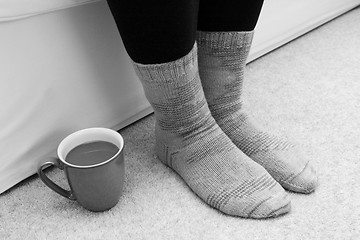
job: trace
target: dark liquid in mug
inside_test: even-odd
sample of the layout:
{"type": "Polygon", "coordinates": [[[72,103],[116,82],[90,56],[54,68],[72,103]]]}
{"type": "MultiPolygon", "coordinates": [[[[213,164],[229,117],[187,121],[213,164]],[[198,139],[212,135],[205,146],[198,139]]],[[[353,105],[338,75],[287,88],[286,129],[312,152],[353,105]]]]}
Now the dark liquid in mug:
{"type": "Polygon", "coordinates": [[[94,165],[108,160],[114,156],[119,150],[117,146],[112,143],[104,141],[93,141],[95,142],[90,142],[82,144],[72,149],[67,155],[65,159],[66,162],[76,165],[85,166],[90,165],[94,165]]]}

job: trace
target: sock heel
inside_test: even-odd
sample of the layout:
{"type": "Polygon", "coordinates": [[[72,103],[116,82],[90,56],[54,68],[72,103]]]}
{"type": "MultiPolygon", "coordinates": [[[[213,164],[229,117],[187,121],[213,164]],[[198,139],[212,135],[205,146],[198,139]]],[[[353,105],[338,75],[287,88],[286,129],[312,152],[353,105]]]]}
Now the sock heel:
{"type": "Polygon", "coordinates": [[[168,147],[160,141],[158,140],[156,140],[155,147],[155,151],[158,158],[162,163],[168,166],[169,166],[167,159],[168,159],[167,154],[168,156],[168,147]]]}

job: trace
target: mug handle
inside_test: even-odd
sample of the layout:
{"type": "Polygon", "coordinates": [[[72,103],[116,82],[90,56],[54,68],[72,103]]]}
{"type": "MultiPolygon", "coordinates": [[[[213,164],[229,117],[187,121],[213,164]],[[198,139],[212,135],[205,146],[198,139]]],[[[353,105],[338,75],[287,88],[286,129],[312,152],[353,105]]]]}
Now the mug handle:
{"type": "Polygon", "coordinates": [[[76,200],[75,196],[73,195],[72,191],[69,191],[62,188],[56,184],[51,180],[47,177],[43,171],[46,168],[50,166],[54,166],[60,169],[60,170],[64,170],[64,168],[62,164],[60,162],[58,158],[54,158],[55,161],[53,162],[49,161],[42,164],[38,169],[38,175],[43,182],[51,189],[62,196],[68,199],[72,200],[76,200]]]}

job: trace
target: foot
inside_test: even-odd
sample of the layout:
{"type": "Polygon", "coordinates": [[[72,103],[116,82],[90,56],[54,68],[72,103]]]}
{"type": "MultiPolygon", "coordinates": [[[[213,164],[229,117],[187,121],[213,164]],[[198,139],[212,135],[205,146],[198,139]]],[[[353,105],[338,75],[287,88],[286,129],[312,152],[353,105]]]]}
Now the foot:
{"type": "Polygon", "coordinates": [[[221,128],[239,149],[256,162],[264,167],[271,175],[276,180],[286,189],[296,192],[307,193],[313,192],[317,184],[317,179],[315,171],[309,162],[301,153],[295,145],[284,139],[270,134],[262,130],[251,122],[243,111],[241,100],[241,96],[245,66],[252,40],[253,32],[198,32],[197,40],[199,47],[199,66],[200,76],[206,99],[212,114],[218,124],[221,128]]]}

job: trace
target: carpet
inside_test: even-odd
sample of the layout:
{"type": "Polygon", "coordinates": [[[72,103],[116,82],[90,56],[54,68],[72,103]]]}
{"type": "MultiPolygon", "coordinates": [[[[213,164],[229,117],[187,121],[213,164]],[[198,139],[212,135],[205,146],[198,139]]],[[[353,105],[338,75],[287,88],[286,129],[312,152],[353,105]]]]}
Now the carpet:
{"type": "MultiPolygon", "coordinates": [[[[292,204],[292,212],[279,218],[264,220],[252,220],[228,216],[208,206],[195,196],[178,175],[161,163],[154,154],[154,116],[151,115],[119,131],[125,139],[126,176],[123,194],[118,204],[109,211],[98,213],[89,212],[76,203],[59,196],[44,185],[36,175],[29,178],[0,195],[0,239],[216,239],[220,240],[251,239],[360,239],[360,88],[360,8],[357,8],[266,55],[248,64],[244,89],[244,106],[251,116],[268,129],[274,132],[287,135],[298,143],[317,169],[321,186],[311,195],[290,193],[292,204]]],[[[55,169],[46,170],[49,177],[62,186],[68,188],[62,171],[55,169]]]]}

